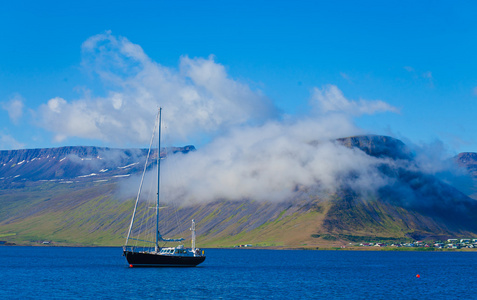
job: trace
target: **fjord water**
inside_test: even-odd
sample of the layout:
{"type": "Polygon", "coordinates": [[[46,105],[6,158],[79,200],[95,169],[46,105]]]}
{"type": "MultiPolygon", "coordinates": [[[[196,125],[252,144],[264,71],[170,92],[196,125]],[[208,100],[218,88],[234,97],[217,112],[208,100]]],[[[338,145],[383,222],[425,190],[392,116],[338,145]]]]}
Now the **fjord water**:
{"type": "Polygon", "coordinates": [[[56,298],[60,299],[91,298],[109,299],[114,298],[142,299],[147,298],[167,299],[174,298],[228,299],[241,298],[257,299],[270,298],[298,298],[385,299],[398,296],[413,299],[475,298],[477,285],[475,274],[477,263],[477,252],[451,252],[339,251],[267,250],[239,249],[206,249],[207,260],[196,268],[129,268],[119,248],[23,247],[0,247],[0,298],[56,298]]]}

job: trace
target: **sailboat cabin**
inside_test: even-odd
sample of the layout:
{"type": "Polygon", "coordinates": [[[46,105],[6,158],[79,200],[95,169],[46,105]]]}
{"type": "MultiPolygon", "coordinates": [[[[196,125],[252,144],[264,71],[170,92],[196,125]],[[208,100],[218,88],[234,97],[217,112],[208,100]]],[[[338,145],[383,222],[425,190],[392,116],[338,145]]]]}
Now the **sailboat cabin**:
{"type": "Polygon", "coordinates": [[[198,249],[194,249],[196,250],[195,252],[190,249],[186,249],[181,245],[177,247],[165,247],[160,249],[160,253],[158,253],[162,255],[181,256],[195,256],[200,255],[200,250],[198,249]]]}

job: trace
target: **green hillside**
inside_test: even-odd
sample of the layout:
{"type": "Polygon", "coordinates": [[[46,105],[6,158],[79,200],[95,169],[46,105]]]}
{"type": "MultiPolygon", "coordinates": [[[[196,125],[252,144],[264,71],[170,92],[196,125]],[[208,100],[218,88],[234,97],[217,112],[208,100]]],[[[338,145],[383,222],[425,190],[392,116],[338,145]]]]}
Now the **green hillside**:
{"type": "Polygon", "coordinates": [[[53,241],[58,244],[93,245],[119,245],[127,225],[127,219],[132,209],[132,201],[119,202],[112,199],[114,185],[81,185],[73,186],[69,184],[62,184],[45,182],[27,187],[17,189],[13,192],[0,194],[0,201],[2,205],[2,210],[0,214],[0,234],[13,234],[6,240],[22,244],[35,244],[42,241],[53,241]]]}
{"type": "MultiPolygon", "coordinates": [[[[471,231],[454,223],[438,220],[414,210],[410,210],[375,199],[364,199],[343,192],[322,199],[305,194],[291,201],[278,203],[270,202],[242,201],[229,202],[221,201],[193,206],[177,207],[166,205],[161,210],[166,217],[160,219],[161,232],[170,237],[181,237],[190,238],[189,225],[192,218],[196,219],[198,247],[231,247],[244,244],[267,247],[306,247],[337,246],[359,241],[404,239],[423,237],[442,238],[453,236],[476,236],[471,231]]],[[[120,201],[115,195],[116,184],[85,183],[81,184],[72,184],[41,182],[0,194],[0,201],[2,208],[0,214],[0,239],[18,244],[35,245],[47,241],[54,245],[115,246],[122,246],[127,231],[134,204],[133,199],[120,201]]],[[[140,207],[139,211],[147,209],[146,205],[140,207]]]]}
{"type": "MultiPolygon", "coordinates": [[[[330,192],[321,191],[319,184],[309,187],[297,187],[292,197],[284,201],[257,201],[253,199],[217,200],[189,205],[161,203],[160,231],[164,236],[172,238],[184,237],[189,244],[190,234],[189,227],[191,219],[195,219],[197,227],[197,242],[199,247],[230,247],[246,244],[267,247],[332,247],[346,245],[351,242],[408,240],[413,239],[441,239],[461,237],[477,237],[477,202],[435,176],[420,171],[414,161],[414,156],[401,141],[385,136],[359,136],[340,139],[336,142],[350,148],[357,148],[370,156],[382,158],[382,163],[377,168],[389,184],[376,190],[361,192],[350,187],[354,174],[344,174],[337,189],[330,192]]],[[[0,199],[0,240],[23,245],[38,245],[46,241],[54,245],[120,246],[124,243],[134,205],[134,199],[123,199],[121,188],[125,188],[124,177],[133,177],[140,169],[143,151],[85,147],[62,147],[64,148],[0,151],[0,199]]],[[[477,156],[468,154],[459,156],[460,163],[468,168],[474,166],[477,156]]],[[[148,203],[138,206],[138,215],[146,214],[154,204],[148,203]]],[[[182,153],[194,150],[192,146],[173,148],[182,153]]]]}

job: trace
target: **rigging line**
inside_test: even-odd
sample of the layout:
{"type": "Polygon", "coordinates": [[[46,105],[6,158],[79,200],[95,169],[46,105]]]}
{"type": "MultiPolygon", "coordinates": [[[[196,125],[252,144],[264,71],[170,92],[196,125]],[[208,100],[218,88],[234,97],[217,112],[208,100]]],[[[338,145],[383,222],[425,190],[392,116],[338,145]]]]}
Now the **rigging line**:
{"type": "MultiPolygon", "coordinates": [[[[152,135],[150,144],[144,167],[144,170],[141,179],[140,185],[135,204],[133,214],[128,232],[127,238],[126,241],[126,245],[127,245],[129,240],[134,220],[140,195],[141,190],[143,183],[147,167],[148,160],[151,152],[152,144],[155,135],[156,127],[157,126],[154,126],[153,133],[152,135]]],[[[159,117],[159,113],[156,118],[156,123],[159,117]]]]}
{"type": "Polygon", "coordinates": [[[136,246],[139,243],[137,238],[141,237],[143,236],[144,228],[144,217],[145,213],[144,210],[144,206],[142,203],[138,205],[138,209],[136,213],[136,218],[134,219],[140,219],[139,222],[135,222],[135,224],[139,224],[139,226],[136,225],[136,228],[133,227],[130,239],[131,239],[135,240],[136,246]],[[136,237],[136,239],[133,239],[133,237],[136,237]]]}
{"type": "Polygon", "coordinates": [[[153,179],[149,181],[149,186],[146,190],[149,192],[145,198],[147,200],[143,208],[144,212],[143,221],[140,223],[144,225],[143,226],[144,235],[147,240],[154,241],[156,233],[154,231],[155,226],[154,221],[154,215],[155,207],[150,207],[151,202],[150,204],[149,200],[152,199],[156,192],[155,189],[154,182],[157,178],[151,178],[153,179]]]}
{"type": "MultiPolygon", "coordinates": [[[[149,201],[139,203],[136,215],[136,220],[139,221],[134,223],[140,225],[136,228],[133,227],[132,235],[131,240],[133,236],[138,238],[136,239],[154,241],[154,226],[153,222],[154,218],[152,212],[152,208],[156,207],[150,207],[149,201]]],[[[155,194],[155,190],[153,188],[155,178],[152,178],[152,180],[147,180],[147,175],[142,189],[141,199],[153,199],[152,195],[155,194]]],[[[143,249],[149,248],[143,242],[143,249]]]]}
{"type": "MultiPolygon", "coordinates": [[[[145,239],[150,239],[148,226],[148,222],[150,214],[150,210],[148,208],[148,204],[141,203],[138,208],[137,214],[136,215],[136,219],[140,218],[139,222],[136,222],[136,224],[139,223],[139,225],[135,231],[133,227],[133,233],[135,233],[136,234],[132,236],[140,237],[145,239]]],[[[132,239],[132,237],[129,238],[132,239]]],[[[144,195],[144,190],[143,193],[144,195]]]]}
{"type": "MultiPolygon", "coordinates": [[[[153,231],[151,225],[151,209],[149,209],[149,203],[142,202],[138,204],[138,207],[135,220],[138,220],[134,223],[130,238],[136,237],[136,246],[138,243],[137,239],[153,240],[153,231]],[[138,226],[136,224],[140,225],[138,226]]],[[[143,185],[141,198],[150,199],[152,192],[150,186],[148,190],[145,185],[143,185]],[[143,195],[148,191],[146,197],[143,195]]],[[[145,183],[148,183],[147,179],[145,179],[145,183]]],[[[141,244],[145,250],[143,242],[142,245],[141,244]]]]}

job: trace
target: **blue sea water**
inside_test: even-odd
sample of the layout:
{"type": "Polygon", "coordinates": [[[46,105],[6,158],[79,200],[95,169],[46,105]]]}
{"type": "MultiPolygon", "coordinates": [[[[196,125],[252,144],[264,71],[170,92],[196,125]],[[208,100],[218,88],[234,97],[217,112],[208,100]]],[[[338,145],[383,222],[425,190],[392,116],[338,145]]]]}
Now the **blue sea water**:
{"type": "Polygon", "coordinates": [[[387,299],[391,298],[420,299],[477,299],[477,252],[395,252],[373,251],[318,251],[284,250],[222,249],[206,249],[207,260],[196,268],[129,268],[119,248],[20,247],[0,247],[0,299],[44,299],[48,298],[65,299],[180,299],[234,299],[238,298],[257,299],[271,298],[278,299],[387,299]]]}

